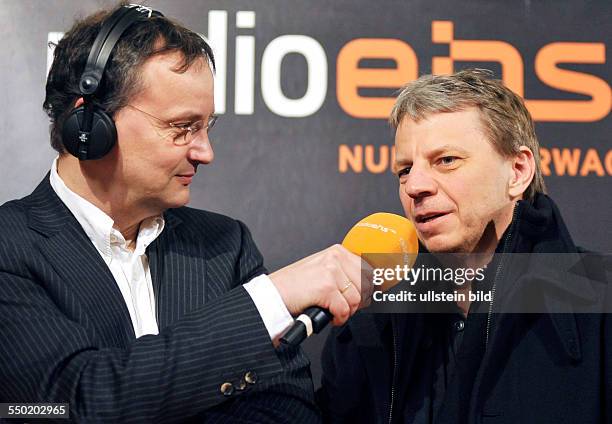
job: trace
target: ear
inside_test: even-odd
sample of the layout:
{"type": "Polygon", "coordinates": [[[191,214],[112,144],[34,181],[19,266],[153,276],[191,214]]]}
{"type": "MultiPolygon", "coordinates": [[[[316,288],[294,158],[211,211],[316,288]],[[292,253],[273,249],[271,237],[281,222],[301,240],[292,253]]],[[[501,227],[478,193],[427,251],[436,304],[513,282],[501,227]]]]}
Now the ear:
{"type": "Polygon", "coordinates": [[[76,109],[77,108],[84,104],[84,100],[83,97],[79,97],[75,102],[74,108],[76,109]]]}
{"type": "Polygon", "coordinates": [[[527,146],[521,146],[519,149],[519,153],[511,159],[512,168],[508,188],[508,193],[511,198],[522,198],[522,195],[534,178],[535,172],[535,161],[533,153],[527,146]]]}

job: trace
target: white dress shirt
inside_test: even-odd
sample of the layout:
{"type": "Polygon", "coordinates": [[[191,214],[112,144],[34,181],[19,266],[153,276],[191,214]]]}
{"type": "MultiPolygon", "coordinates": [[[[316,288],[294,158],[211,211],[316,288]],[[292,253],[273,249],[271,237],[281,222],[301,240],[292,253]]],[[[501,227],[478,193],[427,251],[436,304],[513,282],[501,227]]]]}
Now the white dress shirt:
{"type": "MultiPolygon", "coordinates": [[[[57,157],[53,162],[50,175],[50,183],[54,191],[75,217],[109,268],[121,292],[130,315],[135,334],[137,338],[147,334],[158,334],[155,297],[148,260],[145,250],[163,231],[165,223],[162,215],[145,219],[140,225],[134,252],[128,249],[126,241],[121,233],[113,227],[114,222],[111,217],[88,201],[75,193],[67,187],[57,172],[57,157]]],[[[260,314],[272,341],[277,344],[279,338],[293,322],[293,320],[277,290],[267,275],[261,275],[254,278],[244,285],[260,314]]]]}

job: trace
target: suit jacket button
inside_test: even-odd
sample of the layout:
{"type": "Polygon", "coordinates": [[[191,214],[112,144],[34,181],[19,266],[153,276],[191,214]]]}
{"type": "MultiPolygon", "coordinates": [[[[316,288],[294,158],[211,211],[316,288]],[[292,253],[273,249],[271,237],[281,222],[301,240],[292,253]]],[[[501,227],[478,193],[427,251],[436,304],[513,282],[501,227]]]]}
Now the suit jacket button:
{"type": "Polygon", "coordinates": [[[257,376],[255,372],[253,371],[249,371],[245,374],[244,379],[248,384],[255,384],[257,381],[257,376]]]}
{"type": "Polygon", "coordinates": [[[247,387],[247,383],[245,379],[244,378],[240,380],[236,388],[238,391],[242,391],[246,389],[247,387]]]}
{"type": "Polygon", "coordinates": [[[220,388],[221,393],[225,396],[231,396],[234,392],[234,387],[231,382],[226,382],[222,384],[220,388]]]}

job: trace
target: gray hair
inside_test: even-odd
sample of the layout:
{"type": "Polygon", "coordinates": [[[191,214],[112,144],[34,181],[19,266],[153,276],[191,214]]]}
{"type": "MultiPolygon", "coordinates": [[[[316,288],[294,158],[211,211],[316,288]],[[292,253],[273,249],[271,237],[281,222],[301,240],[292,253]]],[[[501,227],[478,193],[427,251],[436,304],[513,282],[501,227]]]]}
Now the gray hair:
{"type": "Polygon", "coordinates": [[[431,114],[457,112],[476,106],[480,111],[485,134],[496,150],[504,157],[510,157],[519,154],[521,146],[526,146],[532,151],[536,165],[534,177],[524,194],[526,200],[532,201],[536,193],[545,193],[546,189],[540,165],[539,143],[535,133],[534,123],[521,97],[503,85],[502,81],[492,78],[492,72],[480,69],[466,69],[451,75],[425,75],[405,85],[401,90],[392,109],[389,122],[396,129],[405,117],[417,122],[431,114]]]}

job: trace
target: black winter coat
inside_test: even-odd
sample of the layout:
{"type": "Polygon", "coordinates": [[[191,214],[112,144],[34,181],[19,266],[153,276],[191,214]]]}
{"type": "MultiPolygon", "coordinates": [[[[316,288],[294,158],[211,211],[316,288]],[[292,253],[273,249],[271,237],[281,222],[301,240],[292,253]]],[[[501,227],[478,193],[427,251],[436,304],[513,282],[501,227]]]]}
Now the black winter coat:
{"type": "MultiPolygon", "coordinates": [[[[556,424],[597,423],[612,423],[612,313],[572,313],[572,305],[561,305],[554,311],[563,310],[569,313],[493,314],[490,334],[469,395],[469,412],[465,417],[447,418],[444,422],[495,423],[552,423],[556,424]]],[[[362,311],[351,318],[345,326],[333,329],[326,343],[322,358],[323,375],[321,388],[316,396],[326,422],[343,423],[401,423],[403,419],[401,399],[406,390],[413,390],[410,377],[419,365],[415,360],[418,350],[427,348],[428,334],[424,329],[430,316],[426,314],[373,314],[362,311]]],[[[540,276],[542,268],[535,263],[518,270],[505,263],[498,286],[497,301],[501,302],[520,286],[518,282],[524,277],[538,278],[551,286],[545,301],[554,304],[571,298],[595,305],[595,311],[611,311],[610,276],[610,258],[600,255],[577,273],[568,274],[569,263],[553,264],[564,278],[553,275],[540,276]],[[576,275],[569,281],[566,275],[576,275]]],[[[555,204],[546,195],[538,195],[533,204],[521,201],[517,204],[505,252],[558,253],[578,254],[583,251],[575,246],[555,204]]]]}

